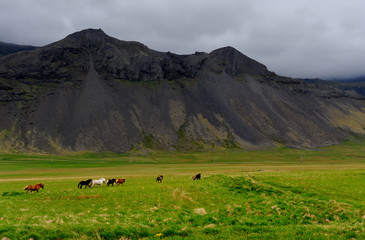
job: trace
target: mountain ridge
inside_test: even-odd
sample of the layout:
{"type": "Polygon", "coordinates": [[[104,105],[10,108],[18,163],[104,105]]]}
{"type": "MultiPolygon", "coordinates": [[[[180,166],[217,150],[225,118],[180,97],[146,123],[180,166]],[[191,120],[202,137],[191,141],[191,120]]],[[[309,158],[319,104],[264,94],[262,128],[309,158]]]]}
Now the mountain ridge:
{"type": "MultiPolygon", "coordinates": [[[[42,62],[38,61],[28,61],[28,69],[32,69],[31,73],[38,72],[47,78],[50,73],[60,78],[70,77],[64,67],[68,65],[72,65],[78,67],[79,73],[87,73],[88,61],[80,62],[86,55],[93,55],[95,69],[106,78],[110,78],[125,79],[133,81],[144,81],[160,79],[170,79],[179,78],[182,74],[186,77],[194,77],[200,68],[206,68],[210,71],[214,71],[218,72],[225,71],[230,75],[234,75],[240,73],[249,73],[268,74],[269,72],[265,66],[246,56],[231,47],[225,47],[215,50],[210,53],[204,53],[188,55],[179,55],[168,52],[164,53],[149,49],[148,47],[138,42],[133,42],[121,41],[108,36],[101,30],[88,29],[71,34],[61,40],[36,50],[31,57],[34,59],[42,59],[42,62]],[[40,65],[42,65],[37,71],[36,68],[40,65]],[[51,65],[54,69],[49,69],[51,65]],[[73,55],[77,55],[76,59],[73,55]]],[[[24,76],[17,65],[17,69],[11,69],[18,78],[22,77],[27,78],[34,76],[24,76]]],[[[6,66],[7,62],[16,61],[18,56],[6,56],[2,64],[6,66]]]]}
{"type": "Polygon", "coordinates": [[[312,84],[327,86],[331,86],[340,89],[344,91],[347,91],[351,90],[363,96],[365,96],[365,77],[357,77],[359,78],[349,79],[343,79],[331,80],[311,79],[303,79],[303,81],[307,83],[312,84]]]}

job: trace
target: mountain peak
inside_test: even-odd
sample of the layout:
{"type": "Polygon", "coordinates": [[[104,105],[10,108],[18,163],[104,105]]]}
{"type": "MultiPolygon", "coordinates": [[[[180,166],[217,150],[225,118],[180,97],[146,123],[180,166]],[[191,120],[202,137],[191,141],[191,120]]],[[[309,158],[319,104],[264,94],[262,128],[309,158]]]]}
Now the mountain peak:
{"type": "Polygon", "coordinates": [[[104,33],[105,32],[101,29],[93,29],[89,28],[91,29],[87,29],[80,31],[76,32],[67,36],[64,40],[67,41],[71,41],[80,43],[85,46],[88,47],[97,46],[111,38],[111,37],[104,33]]]}
{"type": "Polygon", "coordinates": [[[85,38],[101,38],[110,37],[101,29],[96,29],[88,28],[90,29],[86,29],[76,32],[75,32],[67,36],[66,38],[82,39],[85,38]]]}
{"type": "Polygon", "coordinates": [[[262,74],[268,74],[269,72],[266,66],[246,56],[236,49],[230,46],[226,46],[228,47],[223,47],[215,50],[210,53],[210,57],[219,63],[219,62],[223,63],[226,67],[226,72],[231,75],[235,75],[239,73],[262,74]]]}

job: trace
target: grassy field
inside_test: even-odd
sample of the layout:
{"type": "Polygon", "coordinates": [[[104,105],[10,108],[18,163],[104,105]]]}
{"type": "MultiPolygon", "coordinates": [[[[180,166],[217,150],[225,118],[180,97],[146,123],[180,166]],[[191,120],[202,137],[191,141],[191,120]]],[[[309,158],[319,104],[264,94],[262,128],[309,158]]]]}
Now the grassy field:
{"type": "Polygon", "coordinates": [[[67,155],[44,155],[0,154],[0,239],[195,239],[365,239],[365,143],[358,142],[314,150],[297,150],[286,148],[280,148],[262,151],[231,150],[212,152],[191,152],[187,153],[165,152],[122,154],[94,154],[90,153],[67,155]],[[78,182],[90,178],[97,179],[126,177],[126,184],[122,186],[77,189],[78,182]],[[45,189],[31,194],[24,191],[24,185],[39,183],[45,183],[45,189]],[[201,172],[202,180],[193,182],[191,175],[201,172]],[[155,181],[157,175],[165,175],[162,184],[155,181]]]}

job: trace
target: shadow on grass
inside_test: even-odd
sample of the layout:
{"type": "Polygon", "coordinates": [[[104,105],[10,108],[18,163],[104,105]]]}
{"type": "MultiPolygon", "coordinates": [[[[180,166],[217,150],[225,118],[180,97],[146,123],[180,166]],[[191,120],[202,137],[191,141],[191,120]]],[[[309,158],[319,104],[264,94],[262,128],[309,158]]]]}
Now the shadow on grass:
{"type": "Polygon", "coordinates": [[[0,196],[5,197],[9,197],[23,195],[26,193],[24,192],[3,192],[0,196]]]}

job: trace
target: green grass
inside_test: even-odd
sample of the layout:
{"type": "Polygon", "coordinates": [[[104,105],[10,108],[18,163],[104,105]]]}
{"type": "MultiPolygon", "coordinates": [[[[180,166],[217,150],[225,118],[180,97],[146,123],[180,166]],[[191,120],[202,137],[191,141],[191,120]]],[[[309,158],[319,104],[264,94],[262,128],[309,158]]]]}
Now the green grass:
{"type": "Polygon", "coordinates": [[[365,239],[365,191],[365,145],[361,143],[348,143],[317,150],[297,150],[286,148],[280,148],[262,151],[247,151],[236,149],[213,152],[190,152],[186,153],[162,152],[123,154],[104,153],[100,154],[89,153],[68,155],[53,155],[0,154],[0,238],[21,239],[212,239],[365,239]],[[126,184],[122,186],[77,189],[78,181],[90,178],[126,177],[126,184]],[[45,190],[41,189],[39,193],[26,194],[23,189],[26,184],[45,183],[45,190]],[[202,172],[202,181],[192,181],[191,175],[202,172]],[[160,174],[164,175],[163,183],[156,183],[155,178],[160,174]]]}

